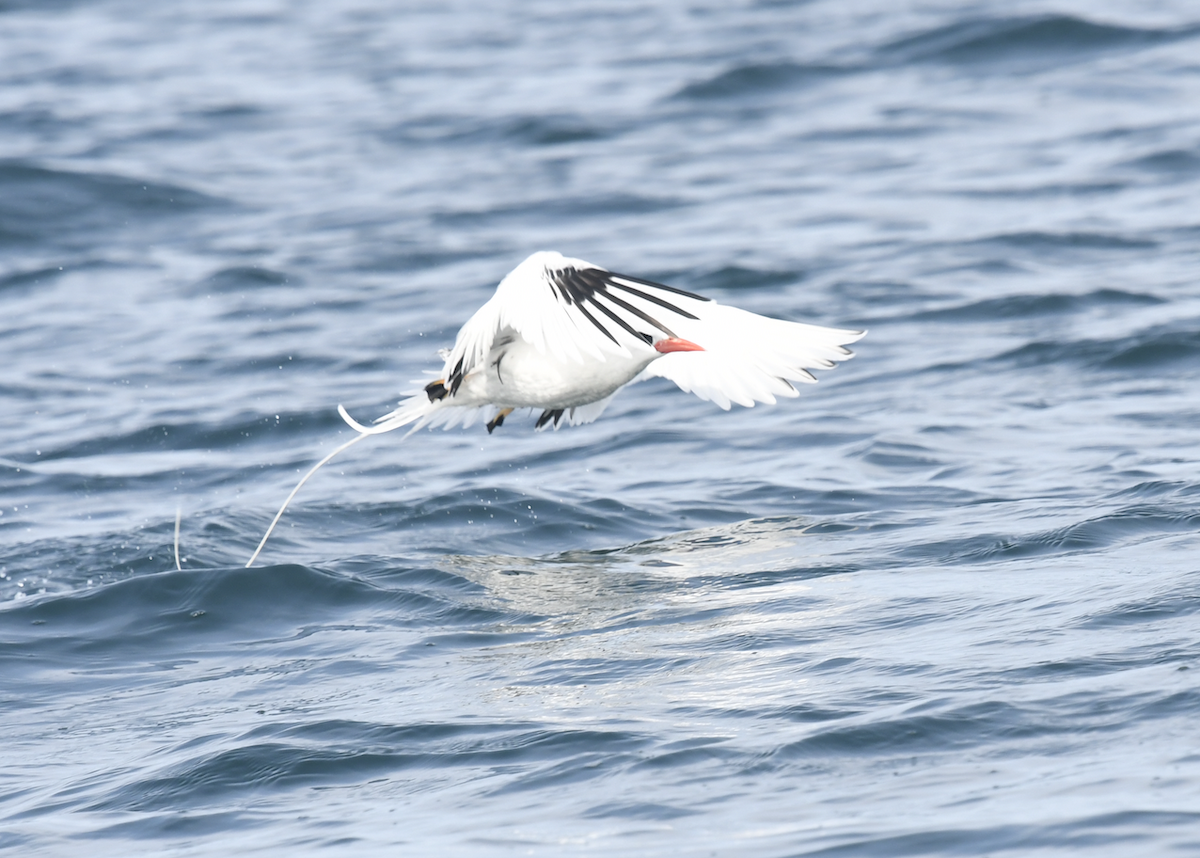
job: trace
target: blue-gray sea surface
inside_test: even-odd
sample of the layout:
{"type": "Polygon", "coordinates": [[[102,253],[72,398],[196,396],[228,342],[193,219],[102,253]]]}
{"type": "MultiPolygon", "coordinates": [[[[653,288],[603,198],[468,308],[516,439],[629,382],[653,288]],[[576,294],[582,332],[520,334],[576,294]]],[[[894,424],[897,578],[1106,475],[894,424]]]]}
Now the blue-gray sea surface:
{"type": "Polygon", "coordinates": [[[1200,13],[1194,2],[723,2],[532,2],[0,0],[0,846],[21,855],[915,855],[1193,855],[1200,847],[1200,13]],[[336,404],[366,420],[391,408],[507,271],[536,249],[551,249],[778,317],[869,329],[854,358],[779,405],[724,412],[659,380],[627,389],[595,425],[535,434],[529,413],[501,427],[383,436],[352,448],[307,484],[254,569],[243,565],[297,476],[349,435],[336,404]],[[171,548],[180,510],[182,572],[171,548]]]}

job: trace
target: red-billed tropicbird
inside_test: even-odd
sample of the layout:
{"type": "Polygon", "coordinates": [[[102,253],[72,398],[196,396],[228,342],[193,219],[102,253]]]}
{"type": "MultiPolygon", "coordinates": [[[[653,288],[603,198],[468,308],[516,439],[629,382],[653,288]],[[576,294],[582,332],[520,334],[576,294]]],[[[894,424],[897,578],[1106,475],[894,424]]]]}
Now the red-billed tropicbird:
{"type": "Polygon", "coordinates": [[[492,297],[463,325],[452,348],[442,353],[445,360],[441,375],[368,427],[359,423],[339,404],[339,413],[359,434],[316,464],[292,491],[247,565],[251,565],[292,498],[313,473],[342,450],[365,437],[405,427],[470,424],[484,407],[497,409],[486,428],[492,433],[515,408],[541,409],[535,428],[594,422],[621,387],[645,378],[660,376],[728,411],[732,403],[748,406],[799,395],[792,382],[815,383],[811,369],[828,369],[853,355],[845,346],[861,338],[866,332],[816,326],[761,316],[676,288],[611,271],[555,252],[537,252],[528,257],[501,281],[492,297]]]}

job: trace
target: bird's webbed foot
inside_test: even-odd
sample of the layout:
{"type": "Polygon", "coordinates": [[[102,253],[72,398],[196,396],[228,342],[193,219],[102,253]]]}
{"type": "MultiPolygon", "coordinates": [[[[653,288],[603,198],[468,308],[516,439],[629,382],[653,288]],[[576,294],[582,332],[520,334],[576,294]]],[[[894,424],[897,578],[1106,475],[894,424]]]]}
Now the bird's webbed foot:
{"type": "Polygon", "coordinates": [[[502,408],[486,425],[487,430],[490,435],[497,428],[503,425],[504,419],[514,410],[511,408],[502,408]]]}
{"type": "Polygon", "coordinates": [[[424,390],[428,397],[430,402],[438,401],[446,397],[449,392],[446,387],[443,379],[438,379],[425,386],[424,390]]]}

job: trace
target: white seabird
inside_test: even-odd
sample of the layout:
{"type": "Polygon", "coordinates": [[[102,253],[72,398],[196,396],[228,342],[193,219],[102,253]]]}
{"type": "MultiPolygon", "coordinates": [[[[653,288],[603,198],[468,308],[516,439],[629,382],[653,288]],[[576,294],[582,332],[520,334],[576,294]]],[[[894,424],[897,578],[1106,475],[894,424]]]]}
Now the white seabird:
{"type": "Polygon", "coordinates": [[[340,452],[365,437],[406,427],[470,425],[484,408],[497,409],[486,426],[490,434],[517,408],[541,409],[536,429],[588,423],[597,419],[621,387],[646,378],[661,377],[727,410],[735,403],[752,408],[756,402],[774,404],[777,397],[797,397],[794,382],[814,383],[813,369],[829,369],[853,355],[845,346],[860,339],[866,332],[824,327],[770,318],[719,303],[687,291],[608,270],[555,252],[537,252],[528,257],[500,282],[493,296],[463,325],[452,348],[443,352],[444,366],[439,376],[369,426],[356,422],[340,404],[338,413],[360,434],[334,450],[305,475],[286,500],[247,565],[253,563],[291,499],[313,473],[340,452]]]}
{"type": "Polygon", "coordinates": [[[593,422],[623,386],[648,377],[662,377],[728,411],[732,403],[748,406],[799,395],[792,382],[815,383],[811,369],[828,369],[853,355],[844,346],[861,338],[865,332],[830,328],[763,317],[680,289],[613,272],[554,252],[533,253],[501,281],[492,297],[461,327],[453,348],[443,353],[445,364],[439,378],[367,427],[342,414],[359,433],[378,434],[411,424],[452,426],[471,422],[482,407],[498,408],[487,427],[491,432],[516,408],[542,409],[536,428],[593,422]]]}

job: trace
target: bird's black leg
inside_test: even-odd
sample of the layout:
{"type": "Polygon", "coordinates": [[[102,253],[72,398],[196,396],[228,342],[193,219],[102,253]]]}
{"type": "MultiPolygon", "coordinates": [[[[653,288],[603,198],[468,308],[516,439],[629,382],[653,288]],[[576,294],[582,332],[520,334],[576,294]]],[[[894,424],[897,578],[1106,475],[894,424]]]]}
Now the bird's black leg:
{"type": "Polygon", "coordinates": [[[511,408],[503,408],[485,425],[489,434],[490,434],[497,428],[503,425],[504,419],[514,410],[511,408]]]}

